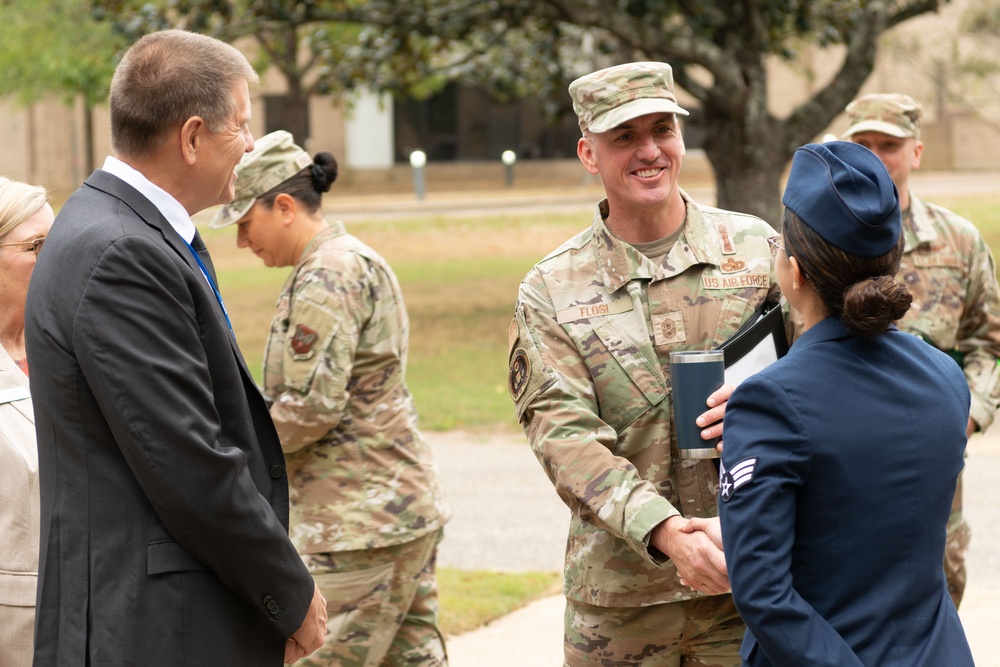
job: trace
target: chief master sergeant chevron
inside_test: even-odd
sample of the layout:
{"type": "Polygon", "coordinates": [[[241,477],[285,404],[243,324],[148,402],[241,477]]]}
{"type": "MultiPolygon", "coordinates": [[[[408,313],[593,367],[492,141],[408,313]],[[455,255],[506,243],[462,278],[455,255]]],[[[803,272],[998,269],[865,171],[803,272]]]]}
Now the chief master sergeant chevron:
{"type": "MultiPolygon", "coordinates": [[[[579,78],[568,87],[583,135],[578,142],[578,156],[589,173],[601,176],[607,198],[598,203],[592,225],[539,262],[522,282],[510,331],[509,390],[532,448],[571,514],[564,575],[566,598],[564,653],[566,666],[603,665],[697,665],[735,667],[744,626],[733,604],[717,535],[685,528],[690,517],[717,517],[718,472],[712,460],[679,460],[671,411],[670,351],[712,349],[735,333],[766,298],[776,299],[778,290],[767,239],[776,233],[759,218],[698,205],[677,184],[685,149],[677,116],[689,114],[676,102],[670,65],[649,62],[619,65],[579,78]]],[[[722,403],[703,414],[708,438],[721,432],[722,403]]]]}

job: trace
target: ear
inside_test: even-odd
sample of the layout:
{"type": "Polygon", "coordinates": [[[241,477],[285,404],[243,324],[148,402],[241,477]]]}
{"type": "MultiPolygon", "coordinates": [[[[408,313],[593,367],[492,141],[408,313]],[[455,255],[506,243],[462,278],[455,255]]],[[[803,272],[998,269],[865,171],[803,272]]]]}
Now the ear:
{"type": "Polygon", "coordinates": [[[207,130],[207,126],[204,121],[200,116],[191,116],[182,126],[180,132],[181,151],[186,164],[193,165],[197,160],[197,153],[202,144],[201,140],[207,130]]]}
{"type": "Polygon", "coordinates": [[[922,141],[917,140],[915,141],[913,157],[911,164],[911,169],[918,169],[921,163],[922,151],[924,145],[922,141]]]}
{"type": "Polygon", "coordinates": [[[281,217],[281,221],[284,226],[290,225],[294,219],[299,205],[296,199],[292,196],[286,193],[280,193],[275,198],[273,206],[273,210],[277,211],[281,217]]]}
{"type": "Polygon", "coordinates": [[[593,145],[592,140],[584,136],[578,140],[577,153],[580,160],[588,172],[593,175],[597,175],[599,171],[593,145]]]}
{"type": "Polygon", "coordinates": [[[790,273],[792,280],[792,285],[793,289],[797,290],[802,288],[806,281],[805,275],[796,257],[787,257],[790,273]]]}

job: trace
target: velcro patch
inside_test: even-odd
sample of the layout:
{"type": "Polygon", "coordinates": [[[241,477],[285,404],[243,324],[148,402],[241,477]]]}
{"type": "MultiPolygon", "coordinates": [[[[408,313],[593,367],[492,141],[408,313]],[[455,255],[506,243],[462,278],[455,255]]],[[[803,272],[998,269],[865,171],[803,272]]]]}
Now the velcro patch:
{"type": "Polygon", "coordinates": [[[727,255],[736,253],[736,251],[733,245],[730,231],[728,225],[724,222],[720,222],[717,226],[716,230],[718,231],[719,235],[722,252],[727,255]]]}
{"type": "Polygon", "coordinates": [[[720,460],[720,497],[725,503],[735,494],[736,490],[752,481],[758,460],[757,456],[741,460],[728,471],[720,460]]]}
{"type": "Polygon", "coordinates": [[[300,356],[309,354],[312,350],[318,339],[318,334],[315,330],[300,323],[296,325],[296,329],[290,342],[290,347],[295,354],[300,356]]]}
{"type": "Polygon", "coordinates": [[[725,262],[719,266],[721,272],[728,274],[746,270],[747,265],[744,259],[738,256],[732,256],[727,258],[725,262]]]}
{"type": "Polygon", "coordinates": [[[593,304],[583,304],[558,311],[556,315],[557,322],[561,324],[590,318],[623,313],[633,309],[633,303],[630,297],[624,296],[608,302],[601,302],[593,304]]]}
{"type": "Polygon", "coordinates": [[[682,313],[678,311],[659,315],[652,315],[652,322],[654,330],[654,340],[656,346],[661,346],[685,342],[686,338],[682,313]]]}
{"type": "Polygon", "coordinates": [[[716,289],[736,289],[749,287],[760,288],[768,288],[770,285],[770,278],[768,273],[750,273],[738,275],[714,275],[706,273],[702,277],[704,288],[709,290],[716,289]]]}
{"type": "Polygon", "coordinates": [[[519,400],[523,394],[528,384],[528,380],[530,376],[530,362],[525,348],[517,348],[514,353],[509,366],[509,391],[514,401],[519,400]]]}

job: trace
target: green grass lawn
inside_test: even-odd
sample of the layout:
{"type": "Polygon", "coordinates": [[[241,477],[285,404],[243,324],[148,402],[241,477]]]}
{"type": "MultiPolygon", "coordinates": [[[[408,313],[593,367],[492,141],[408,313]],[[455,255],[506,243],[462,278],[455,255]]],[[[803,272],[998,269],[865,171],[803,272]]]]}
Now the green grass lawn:
{"type": "Polygon", "coordinates": [[[932,203],[945,207],[970,220],[979,228],[986,241],[993,251],[995,258],[1000,248],[1000,192],[995,195],[985,195],[937,198],[932,203]]]}
{"type": "Polygon", "coordinates": [[[561,589],[561,573],[550,572],[507,573],[442,569],[438,573],[440,613],[439,620],[442,632],[447,636],[461,634],[498,618],[538,598],[559,593],[561,589]]]}

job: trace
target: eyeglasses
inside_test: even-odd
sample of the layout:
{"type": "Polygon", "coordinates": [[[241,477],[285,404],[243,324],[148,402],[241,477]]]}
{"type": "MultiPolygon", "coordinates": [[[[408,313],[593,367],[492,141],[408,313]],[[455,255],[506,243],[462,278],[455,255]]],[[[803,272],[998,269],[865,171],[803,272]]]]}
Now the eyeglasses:
{"type": "Polygon", "coordinates": [[[776,257],[779,250],[785,251],[784,246],[779,243],[781,235],[767,238],[767,244],[768,242],[771,251],[772,257],[776,257]]]}
{"type": "Polygon", "coordinates": [[[5,244],[0,244],[0,248],[7,247],[21,247],[30,246],[30,249],[36,257],[40,252],[46,237],[42,237],[29,241],[20,242],[5,244]]]}

